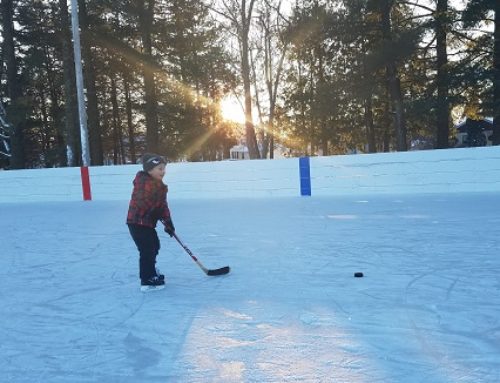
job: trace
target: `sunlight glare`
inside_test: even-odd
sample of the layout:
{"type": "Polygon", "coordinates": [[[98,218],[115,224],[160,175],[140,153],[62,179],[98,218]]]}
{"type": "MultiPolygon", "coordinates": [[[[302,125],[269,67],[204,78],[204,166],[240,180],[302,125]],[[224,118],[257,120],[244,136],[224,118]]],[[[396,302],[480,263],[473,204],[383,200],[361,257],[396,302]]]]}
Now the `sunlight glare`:
{"type": "Polygon", "coordinates": [[[240,123],[245,123],[245,117],[243,109],[239,102],[233,97],[228,96],[221,100],[220,105],[222,115],[225,120],[240,123]]]}

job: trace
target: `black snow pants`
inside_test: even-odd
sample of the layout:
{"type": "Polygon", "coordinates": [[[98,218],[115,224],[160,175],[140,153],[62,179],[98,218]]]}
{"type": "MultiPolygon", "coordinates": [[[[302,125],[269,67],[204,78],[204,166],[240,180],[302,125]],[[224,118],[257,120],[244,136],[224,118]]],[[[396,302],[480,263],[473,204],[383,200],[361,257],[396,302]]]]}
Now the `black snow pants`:
{"type": "Polygon", "coordinates": [[[156,230],[153,228],[132,224],[128,224],[130,233],[140,253],[139,264],[139,274],[141,281],[145,281],[156,275],[156,270],[155,268],[156,260],[160,247],[160,242],[156,230]]]}

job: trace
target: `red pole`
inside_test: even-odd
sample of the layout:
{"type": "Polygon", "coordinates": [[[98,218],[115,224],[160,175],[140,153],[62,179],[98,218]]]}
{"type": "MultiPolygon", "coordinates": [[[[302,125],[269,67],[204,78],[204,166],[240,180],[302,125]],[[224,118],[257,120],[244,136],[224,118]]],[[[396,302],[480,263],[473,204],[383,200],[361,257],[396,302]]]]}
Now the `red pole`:
{"type": "Polygon", "coordinates": [[[81,169],[81,177],[82,183],[83,197],[84,201],[89,201],[92,199],[91,195],[91,191],[89,174],[89,170],[87,166],[83,166],[79,169],[81,169]]]}

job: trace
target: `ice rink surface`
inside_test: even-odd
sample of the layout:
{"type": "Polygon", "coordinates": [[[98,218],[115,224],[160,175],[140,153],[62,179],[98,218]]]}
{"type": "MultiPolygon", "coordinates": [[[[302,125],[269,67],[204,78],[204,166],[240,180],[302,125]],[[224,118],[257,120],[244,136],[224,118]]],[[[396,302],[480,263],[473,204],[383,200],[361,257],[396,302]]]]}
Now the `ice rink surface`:
{"type": "Polygon", "coordinates": [[[178,244],[163,233],[158,265],[168,280],[166,289],[145,294],[139,291],[138,254],[124,224],[128,201],[0,204],[0,378],[1,382],[29,383],[126,382],[221,383],[225,382],[426,383],[500,383],[500,194],[437,194],[421,196],[412,195],[321,198],[317,197],[225,200],[170,200],[170,206],[178,234],[208,269],[231,265],[231,274],[220,277],[206,277],[178,244]],[[357,270],[365,273],[363,278],[352,277],[357,270]]]}

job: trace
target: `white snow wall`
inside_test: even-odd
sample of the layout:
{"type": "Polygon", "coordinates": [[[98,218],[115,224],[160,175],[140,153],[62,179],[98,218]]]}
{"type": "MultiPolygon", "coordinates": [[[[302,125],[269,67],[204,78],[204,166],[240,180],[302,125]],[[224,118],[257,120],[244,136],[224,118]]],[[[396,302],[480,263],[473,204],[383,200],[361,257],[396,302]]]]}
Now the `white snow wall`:
{"type": "MultiPolygon", "coordinates": [[[[484,192],[500,192],[500,147],[473,148],[335,156],[310,158],[310,179],[312,196],[425,193],[484,192]]],[[[165,181],[169,186],[169,200],[192,198],[244,198],[300,196],[301,192],[300,183],[299,158],[273,160],[233,161],[194,163],[172,163],[168,165],[165,181]]],[[[54,201],[78,201],[83,200],[80,168],[55,168],[48,169],[0,171],[0,203],[54,201]]],[[[92,200],[129,200],[135,173],[141,169],[140,165],[89,167],[92,200]]]]}

